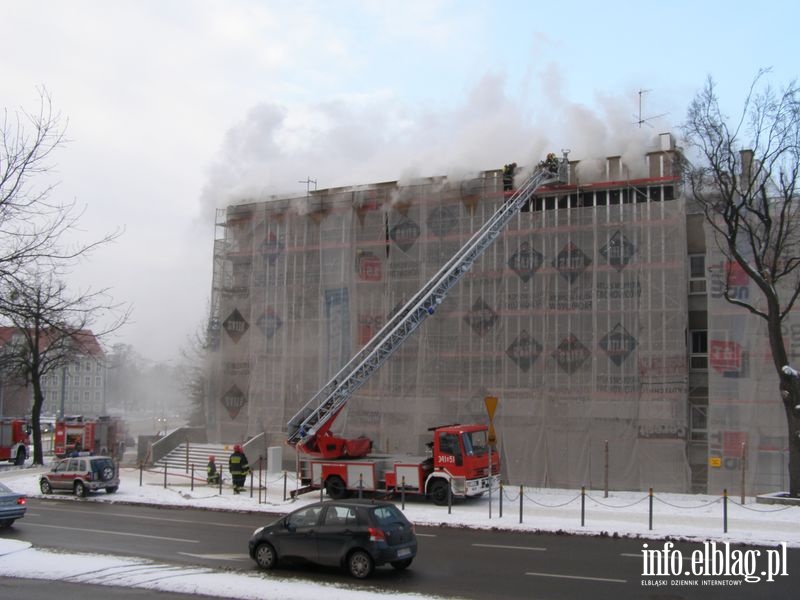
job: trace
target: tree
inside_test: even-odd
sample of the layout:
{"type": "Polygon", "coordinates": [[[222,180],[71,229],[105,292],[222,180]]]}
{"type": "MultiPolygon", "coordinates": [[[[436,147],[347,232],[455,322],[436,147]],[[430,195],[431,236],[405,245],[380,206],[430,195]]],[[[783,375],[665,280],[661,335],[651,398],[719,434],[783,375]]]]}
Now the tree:
{"type": "Polygon", "coordinates": [[[800,205],[797,195],[798,176],[800,170],[800,90],[794,80],[782,89],[774,89],[766,80],[767,71],[760,71],[753,80],[738,118],[732,121],[722,113],[714,81],[710,78],[691,102],[683,129],[688,155],[685,174],[692,196],[704,210],[706,222],[714,231],[718,247],[729,265],[738,265],[761,292],[753,298],[743,299],[732,294],[729,285],[731,271],[729,267],[723,290],[724,299],[764,320],[788,428],[790,496],[800,496],[800,380],[791,366],[783,327],[800,294],[800,205]]]}
{"type": "Polygon", "coordinates": [[[206,410],[208,391],[208,353],[210,346],[207,335],[197,333],[189,340],[188,347],[182,348],[181,352],[184,364],[181,369],[182,379],[181,384],[182,390],[189,402],[190,410],[188,417],[189,426],[207,426],[206,410]]]}
{"type": "Polygon", "coordinates": [[[65,135],[67,121],[53,108],[51,97],[45,88],[39,88],[39,108],[32,113],[21,108],[10,115],[7,109],[3,110],[0,126],[0,279],[8,279],[20,271],[35,264],[58,270],[69,266],[76,259],[87,254],[92,249],[118,237],[120,232],[114,232],[87,244],[65,245],[64,240],[65,234],[76,228],[81,215],[74,202],[55,202],[52,197],[56,184],[50,177],[53,171],[52,159],[57,150],[67,143],[65,135]]]}
{"type": "Polygon", "coordinates": [[[89,356],[102,361],[102,354],[98,342],[118,329],[128,320],[130,309],[122,309],[108,300],[107,291],[87,292],[70,297],[65,284],[53,277],[52,273],[44,275],[39,273],[28,275],[18,272],[14,277],[3,281],[0,290],[3,299],[0,303],[0,313],[12,325],[16,334],[0,356],[0,366],[3,372],[32,387],[33,399],[31,414],[35,464],[43,464],[40,419],[44,398],[42,387],[44,377],[61,369],[75,360],[76,356],[89,356]],[[100,317],[111,315],[110,324],[97,331],[91,329],[100,317]]]}

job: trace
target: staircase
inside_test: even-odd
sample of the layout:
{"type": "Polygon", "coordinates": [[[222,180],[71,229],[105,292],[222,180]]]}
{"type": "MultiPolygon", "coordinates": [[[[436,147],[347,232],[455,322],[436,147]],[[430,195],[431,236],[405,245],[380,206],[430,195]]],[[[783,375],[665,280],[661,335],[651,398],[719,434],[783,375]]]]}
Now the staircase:
{"type": "Polygon", "coordinates": [[[227,471],[228,457],[232,453],[233,445],[198,443],[192,443],[188,445],[188,463],[187,459],[187,444],[180,445],[152,465],[152,469],[163,471],[166,465],[168,472],[179,472],[190,474],[194,464],[195,478],[205,479],[209,456],[215,456],[218,470],[227,471]]]}

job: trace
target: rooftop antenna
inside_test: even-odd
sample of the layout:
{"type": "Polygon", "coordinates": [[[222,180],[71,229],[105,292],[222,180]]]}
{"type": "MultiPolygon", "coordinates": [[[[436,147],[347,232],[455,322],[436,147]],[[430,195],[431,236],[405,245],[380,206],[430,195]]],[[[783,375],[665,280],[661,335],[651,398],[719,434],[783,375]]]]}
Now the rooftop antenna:
{"type": "Polygon", "coordinates": [[[316,192],[317,188],[317,180],[315,179],[311,179],[310,176],[307,176],[307,179],[298,181],[298,183],[305,183],[307,187],[307,196],[310,195],[310,187],[312,183],[314,185],[314,189],[316,192]]]}
{"type": "MultiPolygon", "coordinates": [[[[646,124],[648,127],[652,127],[649,122],[650,121],[667,115],[669,113],[664,113],[657,115],[645,118],[643,115],[643,98],[644,94],[651,92],[653,90],[647,89],[638,89],[638,118],[635,122],[640,129],[642,126],[642,124],[646,124]]],[[[634,115],[635,119],[637,117],[634,115]]]]}

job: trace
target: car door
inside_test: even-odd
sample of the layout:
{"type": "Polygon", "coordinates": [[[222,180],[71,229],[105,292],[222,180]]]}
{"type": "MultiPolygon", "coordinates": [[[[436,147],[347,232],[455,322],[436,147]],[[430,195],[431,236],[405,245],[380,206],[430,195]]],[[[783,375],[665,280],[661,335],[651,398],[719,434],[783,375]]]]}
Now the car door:
{"type": "Polygon", "coordinates": [[[71,481],[68,485],[66,481],[70,459],[63,459],[56,464],[48,477],[49,478],[52,489],[62,489],[71,488],[71,481]]]}
{"type": "Polygon", "coordinates": [[[317,529],[322,510],[322,505],[314,505],[296,511],[285,518],[282,526],[276,532],[279,556],[301,558],[313,562],[318,562],[317,543],[317,529]]]}
{"type": "Polygon", "coordinates": [[[356,510],[351,506],[328,503],[317,533],[317,548],[320,564],[337,566],[350,548],[354,540],[358,534],[357,527],[356,510]]]}

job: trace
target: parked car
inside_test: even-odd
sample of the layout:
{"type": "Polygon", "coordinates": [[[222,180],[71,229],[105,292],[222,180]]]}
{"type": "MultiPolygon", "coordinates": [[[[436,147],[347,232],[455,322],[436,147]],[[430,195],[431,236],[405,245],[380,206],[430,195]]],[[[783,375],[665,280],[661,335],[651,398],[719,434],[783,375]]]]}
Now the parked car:
{"type": "Polygon", "coordinates": [[[10,527],[16,519],[24,517],[27,506],[27,501],[25,495],[13,491],[0,481],[0,528],[10,527]]]}
{"type": "Polygon", "coordinates": [[[369,577],[376,566],[390,564],[399,571],[409,567],[417,553],[417,542],[413,526],[396,506],[390,502],[369,500],[342,500],[315,503],[299,509],[269,525],[256,529],[249,540],[249,554],[261,568],[272,569],[282,559],[300,559],[317,564],[344,567],[353,576],[360,579],[369,577]]]}
{"type": "Polygon", "coordinates": [[[103,489],[109,494],[118,491],[119,483],[118,471],[111,457],[105,456],[95,456],[84,455],[75,457],[65,458],[53,463],[49,471],[40,476],[40,488],[43,494],[49,494],[55,491],[64,490],[70,491],[78,496],[85,497],[92,491],[103,489]]]}

